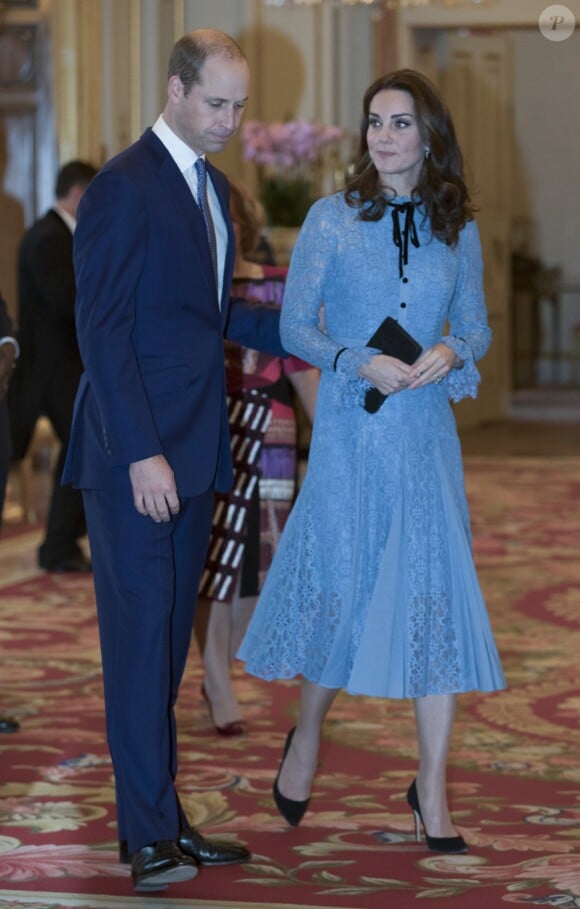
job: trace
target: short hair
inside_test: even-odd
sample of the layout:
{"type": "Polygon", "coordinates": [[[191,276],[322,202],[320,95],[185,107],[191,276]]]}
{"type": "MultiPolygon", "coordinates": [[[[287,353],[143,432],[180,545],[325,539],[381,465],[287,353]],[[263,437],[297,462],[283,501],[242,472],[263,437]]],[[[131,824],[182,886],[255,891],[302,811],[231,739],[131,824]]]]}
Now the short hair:
{"type": "Polygon", "coordinates": [[[238,224],[240,229],[240,253],[246,258],[255,252],[259,242],[261,233],[265,226],[266,220],[264,209],[260,202],[251,194],[246,186],[232,177],[228,177],[230,188],[230,209],[232,220],[238,224]]]}
{"type": "Polygon", "coordinates": [[[80,160],[73,160],[62,166],[58,173],[55,188],[55,194],[57,199],[61,199],[65,198],[73,187],[77,186],[86,187],[96,175],[98,171],[91,163],[80,160]]]}
{"type": "Polygon", "coordinates": [[[168,67],[168,79],[175,75],[179,77],[187,96],[193,85],[201,83],[201,70],[207,59],[212,56],[221,56],[230,60],[241,60],[246,62],[246,56],[235,40],[229,35],[224,32],[213,29],[198,29],[184,35],[175,43],[170,56],[168,67]]]}
{"type": "Polygon", "coordinates": [[[434,235],[449,245],[456,245],[459,232],[466,222],[473,219],[473,210],[464,179],[463,158],[449,109],[430,80],[419,72],[409,69],[401,69],[380,77],[371,84],[364,94],[359,144],[353,175],[349,181],[345,193],[346,201],[350,206],[359,208],[361,220],[381,220],[389,203],[377,171],[372,162],[368,149],[367,136],[371,103],[379,91],[394,90],[407,92],[413,100],[419,133],[430,153],[423,163],[417,184],[413,189],[413,201],[423,203],[434,235]]]}

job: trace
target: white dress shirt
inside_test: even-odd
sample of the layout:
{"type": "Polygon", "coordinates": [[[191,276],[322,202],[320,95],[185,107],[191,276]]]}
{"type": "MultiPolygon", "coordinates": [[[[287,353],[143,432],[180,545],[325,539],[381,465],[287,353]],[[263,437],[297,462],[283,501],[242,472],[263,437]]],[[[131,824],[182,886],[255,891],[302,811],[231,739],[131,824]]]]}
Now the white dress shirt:
{"type": "MultiPolygon", "coordinates": [[[[152,128],[154,132],[166,148],[180,170],[197,204],[197,176],[194,165],[199,156],[179,137],[175,134],[160,115],[152,128]]],[[[218,273],[218,302],[221,301],[227,241],[227,229],[218,198],[208,173],[207,187],[209,204],[216,236],[218,273]]]]}
{"type": "Polygon", "coordinates": [[[15,337],[9,336],[5,336],[0,338],[0,347],[6,344],[10,344],[14,346],[15,350],[15,355],[17,359],[20,354],[20,349],[17,341],[15,337]]]}
{"type": "Polygon", "coordinates": [[[77,221],[74,216],[56,204],[54,207],[54,210],[63,221],[73,235],[74,233],[77,221]]]}

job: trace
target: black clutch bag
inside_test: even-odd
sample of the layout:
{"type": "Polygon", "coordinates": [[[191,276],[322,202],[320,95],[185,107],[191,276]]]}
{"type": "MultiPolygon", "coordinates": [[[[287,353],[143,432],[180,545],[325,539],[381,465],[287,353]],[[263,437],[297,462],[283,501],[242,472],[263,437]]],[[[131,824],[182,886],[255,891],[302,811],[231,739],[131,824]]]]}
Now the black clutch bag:
{"type": "MultiPolygon", "coordinates": [[[[422,347],[396,320],[387,316],[367,343],[368,347],[379,349],[384,354],[396,358],[410,365],[414,363],[422,352],[422,347]]],[[[388,396],[382,393],[375,387],[366,391],[364,407],[370,413],[376,413],[388,396]]]]}

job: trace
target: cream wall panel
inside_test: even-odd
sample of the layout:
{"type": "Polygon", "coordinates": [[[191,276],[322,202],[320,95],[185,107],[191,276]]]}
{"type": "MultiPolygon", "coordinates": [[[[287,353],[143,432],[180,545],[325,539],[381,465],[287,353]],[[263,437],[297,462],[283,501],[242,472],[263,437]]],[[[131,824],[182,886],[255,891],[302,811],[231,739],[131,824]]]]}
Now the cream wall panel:
{"type": "Polygon", "coordinates": [[[568,278],[580,278],[579,246],[580,228],[580,193],[578,177],[578,151],[580,144],[580,105],[577,100],[580,83],[580,27],[575,34],[562,43],[548,42],[535,30],[521,30],[513,34],[515,71],[513,115],[517,157],[514,175],[514,215],[528,225],[529,252],[540,257],[547,266],[560,265],[568,278]]]}
{"type": "Polygon", "coordinates": [[[102,74],[109,74],[109,78],[104,78],[102,88],[102,108],[103,120],[102,125],[103,157],[104,161],[110,156],[113,148],[117,147],[114,125],[115,103],[115,94],[111,89],[111,85],[115,83],[112,77],[115,66],[115,57],[112,38],[113,30],[113,0],[103,0],[102,9],[103,32],[104,36],[102,59],[102,74]]]}
{"type": "MultiPolygon", "coordinates": [[[[547,0],[497,0],[494,4],[488,7],[484,5],[445,6],[436,4],[404,9],[400,11],[400,20],[402,25],[425,26],[458,27],[489,26],[516,27],[537,25],[540,14],[553,4],[547,0]]],[[[580,0],[567,0],[564,4],[575,15],[577,23],[580,16],[580,0]]]]}
{"type": "Polygon", "coordinates": [[[67,160],[78,156],[78,124],[79,108],[77,71],[78,67],[78,50],[76,38],[76,7],[67,0],[55,0],[50,8],[50,25],[53,49],[53,71],[58,153],[61,160],[67,160]]]}
{"type": "Polygon", "coordinates": [[[133,71],[131,50],[132,44],[132,3],[126,0],[120,3],[115,0],[106,0],[106,30],[104,43],[103,78],[103,92],[107,99],[107,116],[103,124],[103,132],[105,143],[105,158],[109,158],[128,145],[133,139],[132,99],[136,93],[134,82],[135,75],[133,71]]]}
{"type": "Polygon", "coordinates": [[[282,120],[300,117],[319,119],[322,113],[322,94],[323,88],[321,76],[322,56],[322,10],[318,7],[302,7],[293,9],[271,7],[264,10],[261,40],[261,56],[259,77],[262,81],[260,117],[266,120],[282,120]]]}
{"type": "Polygon", "coordinates": [[[156,25],[154,21],[150,22],[142,17],[142,5],[141,0],[123,0],[129,7],[128,55],[129,65],[129,119],[131,140],[135,141],[141,130],[141,112],[144,101],[142,79],[142,72],[147,63],[142,56],[142,40],[144,31],[156,25]]]}
{"type": "Polygon", "coordinates": [[[100,70],[103,50],[102,33],[101,5],[93,0],[80,0],[77,37],[79,52],[79,98],[79,131],[78,142],[79,156],[84,159],[98,163],[102,160],[103,154],[102,127],[102,74],[100,70]]]}
{"type": "MultiPolygon", "coordinates": [[[[538,27],[539,16],[552,4],[549,0],[498,0],[490,7],[469,6],[447,7],[438,5],[410,8],[400,11],[398,18],[398,52],[399,66],[411,66],[414,54],[412,30],[420,27],[435,28],[487,28],[538,27]]],[[[567,0],[564,4],[574,14],[577,25],[580,21],[580,0],[567,0]]]]}
{"type": "Polygon", "coordinates": [[[102,122],[102,33],[101,4],[92,0],[54,0],[49,7],[54,61],[54,74],[59,158],[63,161],[79,157],[99,163],[103,155],[102,122]]]}
{"type": "Polygon", "coordinates": [[[363,97],[367,88],[377,75],[374,70],[375,64],[373,52],[374,33],[376,25],[374,14],[363,7],[355,7],[335,13],[337,34],[337,50],[334,69],[333,81],[336,97],[334,122],[348,129],[358,139],[363,97]]]}
{"type": "Polygon", "coordinates": [[[245,26],[249,7],[251,11],[255,4],[249,4],[244,0],[184,0],[184,13],[185,17],[184,30],[188,31],[198,28],[215,28],[223,30],[235,37],[245,26]]]}
{"type": "MultiPolygon", "coordinates": [[[[140,52],[142,61],[140,81],[141,93],[139,134],[147,126],[152,125],[165,105],[167,86],[167,66],[172,46],[176,40],[175,29],[176,22],[182,20],[182,4],[174,4],[173,0],[141,0],[140,16],[141,20],[140,37],[140,52]]],[[[181,37],[181,29],[176,37],[181,37]]]]}
{"type": "Polygon", "coordinates": [[[456,411],[462,426],[500,419],[505,415],[511,386],[509,351],[510,347],[510,229],[511,220],[510,187],[512,141],[509,119],[513,83],[511,41],[503,29],[494,35],[466,34],[442,30],[440,34],[439,81],[451,110],[468,171],[468,184],[473,193],[482,245],[486,302],[493,335],[493,345],[480,365],[482,384],[475,400],[461,402],[456,411]]]}

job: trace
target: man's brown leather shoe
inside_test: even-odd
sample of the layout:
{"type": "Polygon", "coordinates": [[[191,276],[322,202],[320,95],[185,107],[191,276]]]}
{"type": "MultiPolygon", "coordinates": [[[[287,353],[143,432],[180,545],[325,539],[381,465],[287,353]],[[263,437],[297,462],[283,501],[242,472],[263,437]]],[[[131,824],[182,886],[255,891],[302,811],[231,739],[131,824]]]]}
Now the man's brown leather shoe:
{"type": "Polygon", "coordinates": [[[157,891],[164,890],[171,883],[186,881],[195,878],[198,872],[196,862],[190,857],[184,854],[173,841],[158,841],[140,848],[133,854],[131,862],[133,883],[135,891],[157,891]]]}

